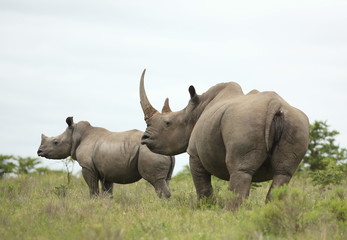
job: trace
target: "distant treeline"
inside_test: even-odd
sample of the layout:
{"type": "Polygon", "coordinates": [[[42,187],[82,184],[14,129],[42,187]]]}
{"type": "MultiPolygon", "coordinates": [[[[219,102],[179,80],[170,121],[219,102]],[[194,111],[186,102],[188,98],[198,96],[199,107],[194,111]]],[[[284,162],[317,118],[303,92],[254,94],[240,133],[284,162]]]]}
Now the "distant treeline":
{"type": "MultiPolygon", "coordinates": [[[[310,141],[307,152],[296,174],[308,174],[316,184],[323,186],[330,184],[339,184],[347,175],[347,149],[339,146],[336,142],[335,136],[340,135],[338,131],[329,129],[330,127],[327,123],[327,121],[316,121],[310,125],[310,141]]],[[[26,157],[7,155],[0,155],[0,180],[6,174],[13,174],[17,175],[22,174],[37,173],[41,174],[54,170],[44,167],[39,167],[41,163],[40,158],[26,157]]],[[[69,165],[73,160],[70,158],[63,160],[68,176],[71,174],[71,169],[69,169],[69,165]]],[[[189,174],[189,168],[187,167],[179,173],[178,172],[177,176],[189,174]]]]}

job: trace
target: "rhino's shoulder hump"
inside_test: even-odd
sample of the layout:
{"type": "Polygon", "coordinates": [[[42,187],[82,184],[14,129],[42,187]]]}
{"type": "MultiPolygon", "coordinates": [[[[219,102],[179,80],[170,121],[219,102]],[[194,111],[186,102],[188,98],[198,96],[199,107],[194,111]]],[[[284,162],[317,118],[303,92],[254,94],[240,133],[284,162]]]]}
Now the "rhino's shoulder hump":
{"type": "Polygon", "coordinates": [[[133,130],[129,130],[126,132],[135,133],[141,133],[142,135],[143,132],[137,129],[131,129],[133,130]]]}
{"type": "Polygon", "coordinates": [[[258,90],[254,89],[252,90],[248,93],[246,94],[249,95],[256,94],[260,93],[258,90]]]}

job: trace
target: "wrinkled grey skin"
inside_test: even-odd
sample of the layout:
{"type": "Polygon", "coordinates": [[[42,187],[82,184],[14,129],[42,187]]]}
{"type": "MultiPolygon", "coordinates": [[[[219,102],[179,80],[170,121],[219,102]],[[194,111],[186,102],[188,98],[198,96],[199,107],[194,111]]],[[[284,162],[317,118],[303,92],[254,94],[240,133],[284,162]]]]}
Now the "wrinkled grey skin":
{"type": "Polygon", "coordinates": [[[152,152],[145,146],[140,144],[142,132],[138,130],[133,130],[122,132],[111,132],[103,128],[91,126],[89,122],[85,121],[81,121],[75,124],[72,117],[67,117],[66,122],[68,125],[67,129],[60,135],[55,137],[47,137],[42,134],[41,139],[41,144],[37,152],[39,156],[51,159],[63,159],[70,156],[77,161],[82,168],[82,173],[85,180],[89,187],[91,197],[95,196],[99,194],[99,180],[101,183],[102,189],[102,193],[112,195],[113,183],[126,184],[135,182],[143,178],[153,185],[159,197],[163,196],[168,199],[171,195],[169,190],[168,183],[171,177],[175,162],[174,157],[157,154],[152,152]]]}
{"type": "Polygon", "coordinates": [[[226,209],[236,209],[244,198],[248,197],[250,189],[251,182],[259,182],[273,180],[265,201],[271,200],[271,190],[275,187],[287,184],[307,151],[309,139],[309,122],[307,116],[299,110],[291,106],[275,92],[261,92],[254,90],[245,95],[240,86],[234,82],[217,84],[201,95],[196,94],[195,88],[190,85],[189,92],[191,97],[187,106],[181,111],[171,112],[167,98],[161,113],[154,109],[148,100],[144,87],[144,70],[140,83],[140,97],[147,127],[141,143],[147,145],[151,151],[172,156],[186,151],[190,156],[190,167],[198,198],[212,196],[211,175],[229,181],[228,189],[236,193],[236,198],[226,205],[226,209]]]}

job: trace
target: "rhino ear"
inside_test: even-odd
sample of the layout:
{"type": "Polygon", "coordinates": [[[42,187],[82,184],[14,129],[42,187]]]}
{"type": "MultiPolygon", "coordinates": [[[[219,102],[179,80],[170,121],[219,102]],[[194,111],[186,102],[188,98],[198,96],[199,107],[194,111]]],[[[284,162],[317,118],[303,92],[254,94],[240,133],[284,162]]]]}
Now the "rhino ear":
{"type": "Polygon", "coordinates": [[[196,91],[194,87],[194,86],[191,85],[188,90],[189,90],[190,95],[191,99],[192,102],[196,104],[197,103],[199,102],[199,98],[197,94],[196,95],[196,91]]]}
{"type": "Polygon", "coordinates": [[[43,134],[41,134],[41,140],[42,140],[47,138],[48,137],[43,134]]]}
{"type": "Polygon", "coordinates": [[[192,99],[196,94],[196,92],[194,86],[191,85],[188,90],[189,90],[190,96],[192,99]]]}
{"type": "Polygon", "coordinates": [[[70,128],[74,123],[73,120],[73,117],[67,117],[66,120],[66,122],[70,128]]]}

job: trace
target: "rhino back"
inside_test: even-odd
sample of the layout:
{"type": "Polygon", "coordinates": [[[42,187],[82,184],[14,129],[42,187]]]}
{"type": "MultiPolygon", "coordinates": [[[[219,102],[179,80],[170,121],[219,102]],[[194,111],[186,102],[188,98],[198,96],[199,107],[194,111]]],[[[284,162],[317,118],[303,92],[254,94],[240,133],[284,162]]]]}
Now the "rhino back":
{"type": "Polygon", "coordinates": [[[138,154],[142,132],[137,130],[130,130],[132,131],[120,132],[110,132],[107,134],[102,136],[97,140],[92,158],[93,163],[99,174],[101,179],[105,179],[111,182],[124,184],[138,181],[141,177],[138,170],[138,154]]]}

